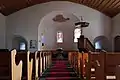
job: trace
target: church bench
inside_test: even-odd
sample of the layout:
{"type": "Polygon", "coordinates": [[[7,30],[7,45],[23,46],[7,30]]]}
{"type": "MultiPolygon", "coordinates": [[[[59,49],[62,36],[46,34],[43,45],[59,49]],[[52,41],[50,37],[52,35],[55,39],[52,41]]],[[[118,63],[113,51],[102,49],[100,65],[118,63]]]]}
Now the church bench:
{"type": "Polygon", "coordinates": [[[43,69],[42,67],[43,72],[50,66],[51,62],[51,53],[52,55],[51,50],[43,50],[45,51],[41,51],[42,59],[42,65],[43,69]]]}
{"type": "Polygon", "coordinates": [[[39,72],[38,74],[39,70],[38,72],[39,68],[39,64],[40,66],[39,62],[40,58],[38,54],[38,51],[35,52],[31,54],[33,59],[33,65],[32,78],[33,80],[37,80],[39,77],[39,72]]]}
{"type": "MultiPolygon", "coordinates": [[[[69,52],[68,56],[69,54],[68,58],[70,63],[75,70],[79,76],[85,79],[86,78],[88,78],[88,80],[91,80],[91,77],[94,77],[96,73],[97,76],[97,70],[95,74],[95,72],[91,72],[91,69],[95,67],[93,66],[96,66],[96,63],[93,64],[94,61],[96,61],[96,59],[99,60],[103,59],[97,54],[93,55],[95,54],[91,55],[93,54],[84,53],[81,53],[76,51],[76,53],[74,50],[73,52],[69,52]],[[92,75],[94,76],[91,76],[92,75]]],[[[98,78],[97,80],[99,80],[98,78]]]]}
{"type": "Polygon", "coordinates": [[[0,52],[9,52],[9,50],[7,49],[0,49],[0,52]]]}
{"type": "Polygon", "coordinates": [[[35,80],[36,78],[36,64],[35,53],[30,53],[30,57],[29,55],[30,59],[33,59],[32,68],[32,80],[35,80]]]}
{"type": "Polygon", "coordinates": [[[68,60],[71,65],[71,67],[73,67],[75,71],[76,71],[79,76],[80,72],[79,74],[80,70],[80,59],[78,58],[81,58],[79,52],[77,51],[73,51],[75,50],[68,52],[68,60]]]}
{"type": "Polygon", "coordinates": [[[52,62],[52,51],[50,50],[44,50],[36,52],[38,53],[37,56],[39,59],[38,63],[39,61],[38,68],[38,75],[41,75],[38,77],[42,76],[42,75],[47,68],[49,68],[52,62]]]}
{"type": "Polygon", "coordinates": [[[45,58],[45,69],[49,68],[52,61],[51,60],[52,53],[51,50],[46,50],[45,52],[44,50],[45,58]]]}
{"type": "Polygon", "coordinates": [[[5,51],[0,51],[0,80],[21,80],[22,68],[22,61],[19,61],[17,65],[15,59],[16,61],[16,50],[12,50],[11,52],[9,51],[7,51],[3,52],[5,51]]]}
{"type": "Polygon", "coordinates": [[[41,77],[45,69],[44,64],[45,66],[45,57],[43,53],[43,51],[38,51],[37,54],[38,52],[37,57],[39,59],[38,63],[39,61],[38,66],[38,76],[41,77]]]}
{"type": "Polygon", "coordinates": [[[43,62],[42,59],[43,61],[42,57],[42,53],[43,52],[39,51],[37,53],[37,58],[39,58],[38,65],[38,77],[41,77],[43,72],[43,68],[42,70],[43,66],[42,68],[43,63],[41,62],[43,62]]]}
{"type": "Polygon", "coordinates": [[[105,80],[105,73],[104,71],[105,67],[104,69],[105,63],[105,55],[104,57],[105,53],[103,52],[99,53],[101,52],[89,52],[88,55],[88,60],[85,65],[86,70],[84,78],[86,77],[88,80],[105,80]]]}
{"type": "Polygon", "coordinates": [[[32,71],[32,80],[35,80],[39,78],[38,74],[39,76],[38,71],[39,62],[38,51],[35,52],[30,54],[30,58],[34,59],[33,60],[32,71]]]}
{"type": "Polygon", "coordinates": [[[22,80],[32,80],[32,75],[33,63],[33,59],[30,52],[28,51],[20,51],[19,53],[18,51],[17,58],[16,62],[19,62],[21,59],[23,61],[22,74],[22,80]]]}
{"type": "Polygon", "coordinates": [[[106,52],[92,52],[88,54],[89,56],[88,65],[85,66],[88,68],[88,72],[85,72],[89,74],[88,75],[89,80],[92,80],[90,75],[93,75],[96,80],[120,80],[120,74],[119,76],[120,72],[120,53],[116,53],[106,52]]]}
{"type": "Polygon", "coordinates": [[[111,52],[105,54],[105,56],[106,60],[105,58],[105,73],[106,79],[110,79],[110,78],[114,80],[120,80],[120,53],[109,53],[111,52]]]}
{"type": "Polygon", "coordinates": [[[85,79],[87,78],[89,80],[112,80],[110,79],[115,80],[120,80],[120,74],[119,76],[120,72],[120,53],[116,53],[104,52],[91,52],[87,53],[73,52],[69,52],[68,56],[69,54],[68,59],[69,61],[72,66],[76,70],[78,75],[85,79]],[[77,65],[76,63],[77,61],[77,65]]]}

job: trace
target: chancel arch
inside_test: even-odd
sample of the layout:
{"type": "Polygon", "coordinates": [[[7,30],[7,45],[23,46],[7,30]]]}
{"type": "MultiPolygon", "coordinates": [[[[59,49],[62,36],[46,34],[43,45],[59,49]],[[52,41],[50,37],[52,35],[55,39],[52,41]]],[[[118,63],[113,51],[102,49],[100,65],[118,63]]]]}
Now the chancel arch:
{"type": "Polygon", "coordinates": [[[53,12],[49,13],[41,19],[38,29],[38,50],[45,48],[50,49],[62,48],[65,49],[75,49],[75,48],[77,44],[75,43],[74,42],[74,35],[75,23],[78,22],[79,22],[79,18],[78,18],[72,13],[67,12],[63,11],[51,11],[53,12]],[[57,40],[57,34],[58,32],[62,32],[62,41],[63,39],[62,43],[58,43],[57,40]],[[44,39],[42,39],[43,37],[41,36],[44,36],[44,39]],[[41,45],[44,44],[44,46],[41,45]]]}

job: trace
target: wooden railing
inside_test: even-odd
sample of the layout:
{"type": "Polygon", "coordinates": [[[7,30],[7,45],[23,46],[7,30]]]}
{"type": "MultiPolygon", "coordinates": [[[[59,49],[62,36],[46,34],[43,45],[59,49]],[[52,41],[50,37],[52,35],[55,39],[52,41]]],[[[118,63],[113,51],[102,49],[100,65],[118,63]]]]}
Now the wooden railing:
{"type": "Polygon", "coordinates": [[[84,51],[84,52],[95,51],[95,48],[88,38],[83,37],[85,36],[80,36],[82,37],[78,38],[78,48],[81,52],[84,51]]]}
{"type": "Polygon", "coordinates": [[[84,45],[85,47],[84,48],[88,51],[95,51],[95,48],[88,38],[84,38],[84,45]]]}

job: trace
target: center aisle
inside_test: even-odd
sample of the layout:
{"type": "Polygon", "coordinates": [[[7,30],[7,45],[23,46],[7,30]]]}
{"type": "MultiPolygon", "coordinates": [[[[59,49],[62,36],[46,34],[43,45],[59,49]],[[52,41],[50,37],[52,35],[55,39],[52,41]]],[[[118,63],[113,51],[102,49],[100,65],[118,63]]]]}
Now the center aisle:
{"type": "Polygon", "coordinates": [[[77,75],[74,71],[72,67],[71,68],[68,62],[68,60],[64,59],[63,60],[53,59],[51,67],[45,71],[43,75],[40,79],[41,80],[80,80],[77,76],[77,75]]]}

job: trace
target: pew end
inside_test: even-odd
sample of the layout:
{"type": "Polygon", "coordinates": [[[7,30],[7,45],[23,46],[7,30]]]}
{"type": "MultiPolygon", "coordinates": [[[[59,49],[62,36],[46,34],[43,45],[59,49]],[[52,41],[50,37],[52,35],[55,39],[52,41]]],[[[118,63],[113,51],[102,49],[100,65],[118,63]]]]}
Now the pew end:
{"type": "Polygon", "coordinates": [[[11,53],[11,64],[12,76],[12,80],[21,80],[22,74],[22,67],[23,63],[21,59],[18,65],[16,65],[15,56],[16,58],[16,52],[17,54],[16,50],[12,50],[11,53]]]}

